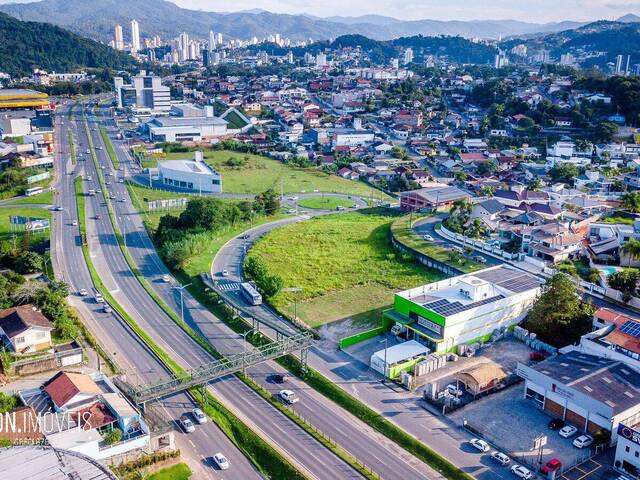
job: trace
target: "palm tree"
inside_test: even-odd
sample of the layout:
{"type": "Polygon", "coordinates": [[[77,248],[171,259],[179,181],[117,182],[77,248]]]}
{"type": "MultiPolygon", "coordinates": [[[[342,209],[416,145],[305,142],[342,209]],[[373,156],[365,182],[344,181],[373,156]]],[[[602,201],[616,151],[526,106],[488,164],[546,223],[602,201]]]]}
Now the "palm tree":
{"type": "Polygon", "coordinates": [[[640,240],[636,239],[630,239],[620,248],[620,252],[629,256],[628,268],[630,266],[632,259],[640,259],[640,240]]]}

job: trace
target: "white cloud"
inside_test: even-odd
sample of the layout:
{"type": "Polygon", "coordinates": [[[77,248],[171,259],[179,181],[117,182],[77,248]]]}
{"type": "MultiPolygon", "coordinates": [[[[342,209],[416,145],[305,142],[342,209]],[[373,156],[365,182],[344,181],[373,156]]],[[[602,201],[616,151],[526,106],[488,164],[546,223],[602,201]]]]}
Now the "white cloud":
{"type": "Polygon", "coordinates": [[[238,11],[258,8],[278,13],[308,14],[320,16],[328,16],[337,15],[354,16],[369,14],[385,15],[405,19],[470,20],[479,19],[511,19],[542,22],[570,20],[584,21],[616,18],[627,13],[640,13],[640,1],[621,1],[615,4],[610,0],[419,0],[326,0],[319,1],[301,0],[236,0],[232,3],[218,0],[172,0],[182,7],[212,11],[238,11]]]}

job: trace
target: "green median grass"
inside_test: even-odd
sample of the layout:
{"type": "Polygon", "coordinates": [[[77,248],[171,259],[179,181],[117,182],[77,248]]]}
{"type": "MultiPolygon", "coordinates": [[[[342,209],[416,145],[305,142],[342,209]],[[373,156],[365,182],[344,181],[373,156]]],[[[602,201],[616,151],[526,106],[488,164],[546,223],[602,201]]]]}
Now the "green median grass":
{"type": "Polygon", "coordinates": [[[298,201],[298,205],[303,208],[330,210],[334,210],[340,207],[349,208],[353,207],[354,203],[352,200],[330,196],[324,197],[312,197],[304,198],[298,201]]]}
{"type": "Polygon", "coordinates": [[[115,152],[112,144],[105,127],[101,126],[100,129],[100,133],[104,143],[109,157],[110,157],[112,164],[115,169],[119,169],[119,160],[115,152]]]}
{"type": "Polygon", "coordinates": [[[293,316],[296,299],[299,318],[308,325],[314,327],[327,323],[348,318],[357,320],[368,319],[375,323],[380,322],[379,311],[392,303],[396,291],[432,282],[441,279],[443,275],[414,261],[412,257],[396,251],[390,243],[390,227],[398,214],[386,209],[368,209],[353,212],[317,217],[304,222],[285,226],[272,231],[257,241],[249,252],[248,258],[257,257],[263,259],[269,273],[279,275],[283,280],[284,286],[302,288],[300,293],[281,292],[269,300],[274,307],[288,316],[293,316]]]}
{"type": "Polygon", "coordinates": [[[75,145],[73,141],[73,135],[71,130],[68,130],[67,140],[68,142],[69,148],[70,158],[72,165],[75,165],[76,163],[75,145]]]}

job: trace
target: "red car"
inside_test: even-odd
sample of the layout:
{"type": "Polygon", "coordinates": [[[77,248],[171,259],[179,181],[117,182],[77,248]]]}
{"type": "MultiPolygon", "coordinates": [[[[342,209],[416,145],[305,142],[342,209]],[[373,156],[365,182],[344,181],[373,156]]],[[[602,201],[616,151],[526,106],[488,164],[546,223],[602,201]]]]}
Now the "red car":
{"type": "Polygon", "coordinates": [[[556,458],[552,458],[552,459],[548,461],[542,469],[542,473],[547,475],[559,470],[562,466],[561,462],[556,458]]]}

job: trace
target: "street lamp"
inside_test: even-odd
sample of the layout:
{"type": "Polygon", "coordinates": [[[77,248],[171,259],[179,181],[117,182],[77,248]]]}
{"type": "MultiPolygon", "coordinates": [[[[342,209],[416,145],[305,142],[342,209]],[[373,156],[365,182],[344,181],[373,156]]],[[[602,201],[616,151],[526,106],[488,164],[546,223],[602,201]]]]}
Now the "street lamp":
{"type": "MultiPolygon", "coordinates": [[[[295,293],[302,292],[304,288],[298,287],[291,287],[289,288],[284,288],[280,291],[285,292],[291,292],[295,293]]],[[[297,322],[297,295],[294,295],[294,323],[297,322]]]]}
{"type": "Polygon", "coordinates": [[[181,319],[183,323],[184,321],[184,309],[183,294],[183,290],[192,285],[192,283],[183,286],[181,285],[176,285],[171,288],[176,289],[180,291],[180,297],[181,315],[181,319]]]}

